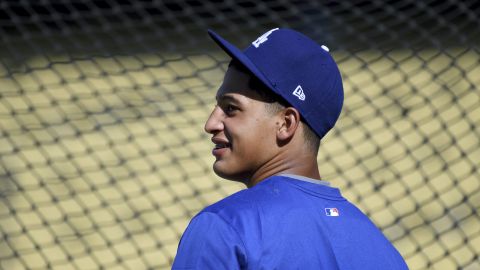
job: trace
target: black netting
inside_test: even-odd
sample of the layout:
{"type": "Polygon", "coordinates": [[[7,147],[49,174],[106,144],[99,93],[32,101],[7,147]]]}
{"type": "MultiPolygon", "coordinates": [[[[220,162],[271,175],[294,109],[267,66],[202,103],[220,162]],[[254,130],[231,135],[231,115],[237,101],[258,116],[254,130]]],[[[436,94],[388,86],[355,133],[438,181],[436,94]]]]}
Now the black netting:
{"type": "Polygon", "coordinates": [[[480,143],[480,53],[479,49],[480,5],[477,1],[271,1],[184,0],[180,1],[82,0],[4,1],[0,2],[0,269],[169,269],[180,236],[190,218],[205,206],[241,188],[234,183],[221,180],[212,174],[209,137],[203,133],[203,124],[213,106],[215,91],[221,81],[228,58],[207,36],[206,29],[212,28],[242,48],[267,30],[278,26],[294,28],[329,46],[342,71],[346,92],[345,106],[336,129],[323,142],[319,157],[321,174],[368,214],[401,252],[411,269],[480,269],[480,183],[479,179],[480,143]]]}

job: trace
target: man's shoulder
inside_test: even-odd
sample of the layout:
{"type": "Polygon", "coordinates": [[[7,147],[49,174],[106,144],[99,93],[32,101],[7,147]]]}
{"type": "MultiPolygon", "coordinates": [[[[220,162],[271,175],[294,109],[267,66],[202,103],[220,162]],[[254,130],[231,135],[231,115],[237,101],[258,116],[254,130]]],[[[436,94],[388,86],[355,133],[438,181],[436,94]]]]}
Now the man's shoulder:
{"type": "Polygon", "coordinates": [[[224,198],[206,207],[202,212],[206,212],[219,214],[230,213],[234,213],[238,211],[247,211],[256,208],[255,204],[256,205],[258,194],[255,190],[249,189],[245,189],[239,191],[224,198]]]}

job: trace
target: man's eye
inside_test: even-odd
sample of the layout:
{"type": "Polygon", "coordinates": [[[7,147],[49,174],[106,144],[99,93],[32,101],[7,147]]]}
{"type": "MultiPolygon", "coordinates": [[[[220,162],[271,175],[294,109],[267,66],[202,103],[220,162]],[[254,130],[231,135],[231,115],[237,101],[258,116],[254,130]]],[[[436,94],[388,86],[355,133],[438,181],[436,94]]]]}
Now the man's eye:
{"type": "Polygon", "coordinates": [[[229,104],[225,106],[225,112],[227,113],[231,113],[237,110],[238,109],[234,106],[229,104]]]}

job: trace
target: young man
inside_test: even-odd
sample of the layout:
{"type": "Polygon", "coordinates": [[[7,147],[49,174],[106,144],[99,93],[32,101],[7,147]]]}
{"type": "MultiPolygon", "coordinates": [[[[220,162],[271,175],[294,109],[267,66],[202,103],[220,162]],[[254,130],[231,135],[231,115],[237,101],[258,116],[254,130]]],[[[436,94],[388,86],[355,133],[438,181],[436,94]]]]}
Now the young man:
{"type": "Polygon", "coordinates": [[[217,103],[205,125],[205,131],[212,135],[214,161],[213,168],[216,174],[224,178],[245,183],[248,188],[230,196],[206,208],[193,218],[181,239],[172,269],[394,269],[407,269],[405,262],[397,251],[368,218],[341,195],[339,190],[320,179],[317,161],[317,154],[320,140],[334,125],[339,116],[343,102],[343,89],[340,73],[326,46],[320,46],[302,34],[288,29],[273,29],[258,38],[245,50],[241,51],[210,30],[210,37],[233,58],[222,84],[216,95],[217,103]]]}

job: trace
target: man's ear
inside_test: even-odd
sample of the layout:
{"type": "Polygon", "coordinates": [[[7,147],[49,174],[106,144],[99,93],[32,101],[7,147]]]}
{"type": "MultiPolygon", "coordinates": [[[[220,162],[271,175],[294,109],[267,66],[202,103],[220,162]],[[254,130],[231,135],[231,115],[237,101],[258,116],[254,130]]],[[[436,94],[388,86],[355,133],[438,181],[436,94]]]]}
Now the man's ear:
{"type": "Polygon", "coordinates": [[[281,120],[281,124],[278,130],[277,131],[277,138],[279,141],[283,141],[290,140],[293,136],[298,128],[300,124],[301,119],[300,114],[297,109],[296,109],[292,107],[288,107],[284,109],[283,109],[280,116],[282,118],[281,120]]]}

